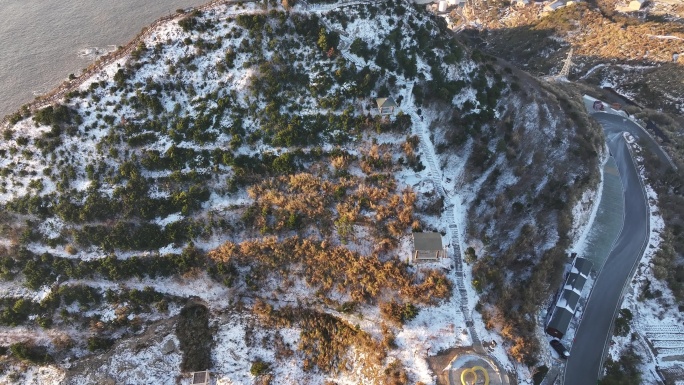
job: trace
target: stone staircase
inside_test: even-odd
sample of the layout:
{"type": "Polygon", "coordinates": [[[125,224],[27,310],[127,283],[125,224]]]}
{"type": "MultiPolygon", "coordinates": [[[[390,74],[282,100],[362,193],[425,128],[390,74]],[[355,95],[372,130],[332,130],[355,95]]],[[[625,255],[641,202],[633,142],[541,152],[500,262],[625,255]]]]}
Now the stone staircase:
{"type": "MultiPolygon", "coordinates": [[[[484,349],[475,329],[470,311],[468,290],[465,285],[465,276],[463,272],[463,261],[461,257],[460,234],[460,230],[456,222],[455,204],[450,201],[454,198],[459,199],[452,193],[447,192],[442,182],[443,177],[440,166],[436,157],[428,129],[419,115],[415,112],[410,113],[413,123],[411,133],[419,137],[419,146],[422,162],[426,165],[428,178],[432,181],[437,192],[444,197],[446,204],[444,215],[448,222],[447,233],[454,251],[453,256],[455,264],[455,272],[457,277],[456,284],[458,292],[460,296],[460,310],[463,314],[473,343],[473,347],[476,351],[484,353],[484,349]]],[[[411,103],[413,83],[409,82],[407,85],[407,97],[405,97],[406,103],[411,103]]]]}

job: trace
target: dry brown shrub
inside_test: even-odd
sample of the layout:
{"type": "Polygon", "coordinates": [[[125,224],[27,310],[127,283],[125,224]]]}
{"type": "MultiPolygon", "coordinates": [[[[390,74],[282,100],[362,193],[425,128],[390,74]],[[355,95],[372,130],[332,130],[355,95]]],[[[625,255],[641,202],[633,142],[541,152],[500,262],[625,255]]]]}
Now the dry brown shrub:
{"type": "Polygon", "coordinates": [[[90,331],[93,332],[103,332],[106,326],[104,322],[95,320],[96,319],[91,319],[89,323],[90,325],[90,331]]]}
{"type": "Polygon", "coordinates": [[[198,267],[194,267],[190,269],[187,272],[183,273],[181,277],[186,280],[195,279],[199,277],[203,274],[204,270],[202,268],[198,267]]]}
{"type": "Polygon", "coordinates": [[[65,251],[69,254],[71,255],[75,255],[78,251],[72,244],[67,244],[65,247],[65,251]]]}
{"type": "MultiPolygon", "coordinates": [[[[306,308],[285,306],[277,310],[273,310],[266,316],[261,311],[260,320],[268,326],[285,324],[294,325],[302,330],[297,348],[303,357],[302,366],[307,371],[318,369],[327,373],[338,373],[350,370],[354,371],[358,370],[376,375],[382,374],[382,363],[386,356],[386,351],[379,342],[366,332],[333,315],[306,308]]],[[[292,351],[276,333],[274,340],[277,350],[280,343],[285,354],[291,355],[292,351]]]]}
{"type": "Polygon", "coordinates": [[[350,202],[346,201],[337,204],[336,209],[339,217],[347,220],[351,222],[356,222],[359,218],[360,212],[360,208],[357,202],[350,202]]]}
{"type": "Polygon", "coordinates": [[[367,153],[362,153],[360,165],[361,169],[366,175],[370,175],[378,171],[390,171],[392,168],[392,159],[391,146],[386,144],[381,145],[373,144],[367,153]]]}
{"type": "Polygon", "coordinates": [[[343,294],[348,294],[353,301],[366,302],[377,298],[385,291],[399,294],[408,301],[419,303],[433,303],[441,299],[450,297],[451,291],[451,284],[442,272],[431,270],[425,273],[425,278],[417,284],[414,274],[408,272],[406,266],[397,260],[380,261],[377,256],[364,256],[342,247],[330,245],[328,242],[296,237],[281,239],[274,237],[267,237],[259,240],[244,241],[238,246],[228,243],[208,253],[211,259],[224,262],[228,261],[253,267],[253,271],[284,274],[296,271],[305,282],[323,295],[331,295],[335,289],[343,294]]]}
{"type": "Polygon", "coordinates": [[[397,346],[395,340],[395,335],[391,328],[387,326],[384,322],[381,326],[381,331],[383,338],[382,343],[383,347],[387,350],[389,350],[397,348],[397,346]]]}
{"type": "Polygon", "coordinates": [[[421,283],[417,285],[413,285],[408,288],[409,292],[406,294],[415,301],[422,303],[434,304],[438,302],[442,299],[447,298],[451,295],[452,289],[452,283],[445,277],[443,273],[437,270],[432,269],[422,273],[426,276],[421,283]]]}
{"type": "Polygon", "coordinates": [[[120,306],[115,309],[116,320],[114,322],[126,324],[128,320],[128,317],[130,313],[130,308],[127,306],[120,306]]]}
{"type": "Polygon", "coordinates": [[[239,246],[229,241],[219,246],[218,248],[213,250],[208,253],[208,256],[212,259],[218,262],[226,262],[230,261],[239,250],[239,246]]]}
{"type": "Polygon", "coordinates": [[[74,342],[73,340],[69,335],[65,334],[58,334],[58,335],[52,338],[52,343],[56,351],[62,351],[68,349],[69,349],[74,346],[74,342]]]}
{"type": "Polygon", "coordinates": [[[263,320],[268,320],[272,318],[273,312],[273,306],[267,303],[261,299],[257,299],[254,304],[252,308],[252,312],[263,320]]]}
{"type": "Polygon", "coordinates": [[[344,170],[348,168],[350,161],[350,159],[348,155],[345,154],[343,155],[336,156],[331,158],[331,163],[334,168],[338,170],[344,170]]]}
{"type": "Polygon", "coordinates": [[[329,314],[305,311],[299,324],[302,330],[299,348],[307,358],[308,369],[317,367],[325,372],[332,373],[338,373],[347,370],[348,364],[361,366],[361,370],[366,367],[379,369],[386,354],[385,349],[367,333],[350,325],[346,322],[339,319],[329,314]],[[347,360],[352,345],[364,356],[365,360],[347,360]]]}
{"type": "Polygon", "coordinates": [[[393,244],[406,233],[413,220],[413,213],[416,195],[409,187],[397,193],[395,180],[388,174],[376,174],[371,183],[366,183],[357,177],[348,177],[332,180],[306,173],[270,178],[249,188],[247,193],[255,201],[250,209],[253,227],[263,231],[276,233],[285,230],[313,228],[327,236],[336,230],[340,238],[348,239],[340,230],[347,231],[349,226],[358,225],[365,225],[369,227],[373,236],[383,238],[389,235],[395,238],[393,244]],[[341,223],[349,225],[342,230],[334,225],[341,223]]]}
{"type": "Polygon", "coordinates": [[[684,41],[676,39],[683,37],[680,24],[669,22],[643,22],[623,16],[615,16],[607,17],[598,10],[594,9],[588,9],[583,3],[552,13],[543,19],[534,28],[539,30],[548,29],[554,30],[568,39],[575,50],[575,54],[589,57],[610,58],[621,60],[642,60],[647,56],[649,61],[656,62],[672,62],[672,52],[684,52],[684,41]],[[577,32],[567,33],[564,26],[568,26],[577,32]],[[674,36],[675,39],[663,39],[658,36],[674,36]],[[578,30],[575,25],[578,19],[582,25],[578,30]]]}
{"type": "Polygon", "coordinates": [[[270,385],[274,382],[273,381],[274,376],[270,373],[266,373],[268,374],[263,374],[259,376],[255,379],[255,384],[258,385],[270,385]]]}
{"type": "Polygon", "coordinates": [[[405,385],[409,383],[408,373],[406,371],[401,362],[395,359],[396,360],[392,361],[384,371],[385,377],[384,381],[381,383],[384,385],[405,385]]]}
{"type": "Polygon", "coordinates": [[[415,156],[414,147],[411,143],[407,142],[405,142],[401,145],[402,149],[408,158],[414,157],[415,156]]]}

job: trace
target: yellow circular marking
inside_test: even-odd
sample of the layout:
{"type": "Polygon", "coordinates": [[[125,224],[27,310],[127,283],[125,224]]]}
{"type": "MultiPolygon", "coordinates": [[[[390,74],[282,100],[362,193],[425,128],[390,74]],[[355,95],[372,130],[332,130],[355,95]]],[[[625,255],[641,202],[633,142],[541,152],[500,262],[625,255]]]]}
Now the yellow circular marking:
{"type": "Polygon", "coordinates": [[[485,381],[483,385],[489,385],[489,381],[488,372],[481,366],[476,366],[464,370],[461,374],[461,381],[462,385],[475,385],[479,378],[478,372],[482,372],[485,381]],[[466,382],[466,375],[470,374],[473,376],[469,376],[468,382],[466,382]]]}

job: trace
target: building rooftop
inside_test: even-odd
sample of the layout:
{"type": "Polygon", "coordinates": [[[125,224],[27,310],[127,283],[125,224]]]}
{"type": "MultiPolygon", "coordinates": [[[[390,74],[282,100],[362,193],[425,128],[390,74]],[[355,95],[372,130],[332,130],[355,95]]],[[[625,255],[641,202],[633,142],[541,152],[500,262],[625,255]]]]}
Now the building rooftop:
{"type": "Polygon", "coordinates": [[[392,97],[387,97],[389,98],[380,98],[376,99],[377,104],[379,108],[380,108],[398,107],[395,101],[392,97]]]}
{"type": "Polygon", "coordinates": [[[562,334],[566,333],[573,316],[573,314],[565,308],[555,307],[555,309],[551,319],[547,326],[547,330],[549,327],[558,331],[562,334]]]}
{"type": "Polygon", "coordinates": [[[209,380],[210,380],[208,371],[203,371],[201,372],[193,372],[192,375],[192,385],[204,385],[209,384],[209,380]]]}
{"type": "Polygon", "coordinates": [[[414,244],[415,250],[423,250],[436,251],[443,250],[442,237],[440,233],[434,232],[414,232],[413,234],[414,244]]]}
{"type": "Polygon", "coordinates": [[[573,314],[579,301],[580,296],[577,292],[570,290],[564,290],[562,296],[557,305],[557,306],[562,307],[567,307],[573,314]]]}
{"type": "Polygon", "coordinates": [[[574,263],[574,268],[576,268],[578,273],[586,277],[588,277],[592,267],[593,267],[593,264],[588,259],[577,257],[574,263]]]}
{"type": "Polygon", "coordinates": [[[565,287],[567,289],[573,289],[581,293],[582,290],[586,281],[585,277],[579,274],[575,273],[570,273],[568,276],[565,287]]]}

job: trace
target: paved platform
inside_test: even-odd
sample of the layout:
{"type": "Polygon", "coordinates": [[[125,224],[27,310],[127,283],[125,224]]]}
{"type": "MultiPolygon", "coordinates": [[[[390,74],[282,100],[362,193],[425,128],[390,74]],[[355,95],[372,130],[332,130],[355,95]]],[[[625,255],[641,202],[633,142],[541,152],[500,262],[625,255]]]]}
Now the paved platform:
{"type": "Polygon", "coordinates": [[[449,369],[449,380],[451,385],[502,385],[506,384],[498,367],[492,361],[485,357],[475,354],[465,354],[456,357],[451,363],[449,369]]]}

